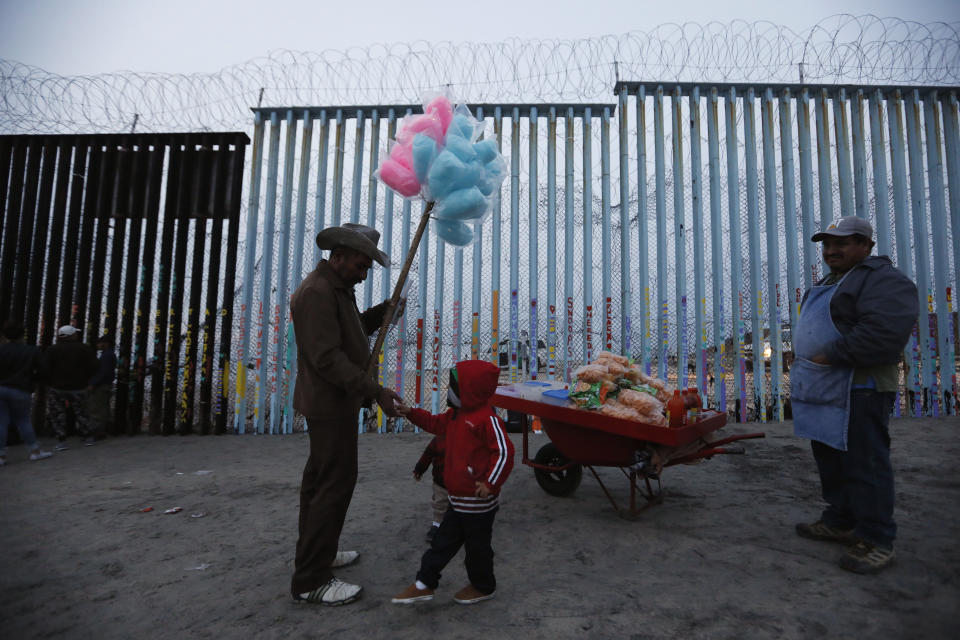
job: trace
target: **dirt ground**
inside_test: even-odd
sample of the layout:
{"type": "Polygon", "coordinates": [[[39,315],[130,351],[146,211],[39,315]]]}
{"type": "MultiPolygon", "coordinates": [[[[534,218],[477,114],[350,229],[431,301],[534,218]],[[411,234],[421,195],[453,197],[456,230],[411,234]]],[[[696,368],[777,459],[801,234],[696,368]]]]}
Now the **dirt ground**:
{"type": "MultiPolygon", "coordinates": [[[[340,608],[293,605],[288,593],[295,539],[300,472],[307,454],[307,436],[147,436],[111,438],[86,449],[73,439],[71,449],[41,462],[28,462],[22,446],[12,447],[0,475],[0,634],[5,638],[447,638],[953,638],[960,627],[960,443],[960,419],[896,419],[891,426],[897,479],[898,563],[877,577],[852,575],[834,565],[840,546],[797,538],[792,525],[816,518],[820,505],[815,468],[807,442],[793,437],[791,423],[728,425],[721,434],[765,430],[766,439],[745,441],[746,455],[719,456],[698,465],[669,467],[663,474],[664,501],[632,521],[618,516],[589,472],[572,497],[547,496],[521,461],[520,435],[514,434],[518,464],[507,483],[494,531],[498,588],[496,599],[469,608],[455,604],[451,595],[466,583],[461,554],[448,566],[434,601],[413,606],[392,605],[389,598],[414,579],[429,522],[430,484],[412,480],[412,470],[429,434],[363,435],[360,439],[360,477],[342,539],[342,547],[361,550],[361,561],[338,574],[365,587],[360,601],[340,608]]],[[[627,497],[627,482],[616,468],[597,470],[618,501],[627,497]]],[[[531,457],[548,437],[531,435],[531,457]]]]}

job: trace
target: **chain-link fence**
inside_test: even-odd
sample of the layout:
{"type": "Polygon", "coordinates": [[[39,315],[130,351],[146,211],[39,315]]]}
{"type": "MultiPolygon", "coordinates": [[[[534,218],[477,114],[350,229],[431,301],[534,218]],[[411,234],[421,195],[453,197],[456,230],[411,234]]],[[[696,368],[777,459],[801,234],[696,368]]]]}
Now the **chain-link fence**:
{"type": "MultiPolygon", "coordinates": [[[[351,220],[376,225],[393,260],[392,270],[375,269],[357,294],[363,304],[388,297],[423,204],[394,197],[371,176],[397,122],[428,89],[444,88],[468,103],[500,144],[511,171],[477,245],[458,250],[427,236],[411,271],[407,313],[385,342],[384,381],[429,407],[444,397],[445,370],[460,357],[496,358],[507,379],[535,375],[561,378],[604,348],[629,354],[672,382],[702,385],[713,403],[751,419],[788,415],[790,335],[799,295],[823,269],[809,235],[838,215],[861,214],[875,225],[879,250],[918,281],[930,314],[906,352],[902,410],[929,414],[951,407],[958,246],[957,89],[960,49],[957,24],[922,25],[891,19],[837,16],[799,33],[766,22],[671,26],[595,40],[392,46],[323,54],[280,52],[212,74],[180,75],[129,73],[66,79],[11,61],[0,61],[0,130],[11,133],[250,128],[250,105],[331,105],[259,108],[244,180],[241,219],[221,230],[221,241],[234,231],[238,282],[222,282],[214,308],[231,307],[232,339],[217,386],[237,411],[236,428],[283,432],[295,428],[289,402],[294,366],[286,298],[319,257],[312,240],[319,228],[351,220]],[[624,78],[671,78],[645,84],[624,78]]],[[[170,333],[148,345],[148,359],[163,340],[175,346],[180,365],[190,324],[181,316],[170,333]]],[[[183,260],[209,270],[209,256],[198,256],[192,227],[183,240],[183,260]]],[[[223,350],[223,340],[204,340],[201,349],[223,350]]],[[[202,283],[201,299],[209,297],[211,283],[202,283]]]]}

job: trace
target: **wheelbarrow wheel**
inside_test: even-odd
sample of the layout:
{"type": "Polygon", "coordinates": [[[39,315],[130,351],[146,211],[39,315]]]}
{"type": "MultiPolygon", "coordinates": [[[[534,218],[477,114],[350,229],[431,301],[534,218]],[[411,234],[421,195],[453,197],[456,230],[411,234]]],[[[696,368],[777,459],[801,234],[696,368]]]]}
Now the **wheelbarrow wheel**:
{"type": "MultiPolygon", "coordinates": [[[[582,479],[582,465],[577,464],[562,470],[551,471],[537,468],[534,469],[536,479],[541,488],[549,494],[556,496],[566,496],[572,494],[580,484],[582,479]]],[[[555,467],[560,467],[569,463],[569,459],[559,452],[556,446],[551,442],[541,447],[533,460],[537,464],[555,467]]]]}

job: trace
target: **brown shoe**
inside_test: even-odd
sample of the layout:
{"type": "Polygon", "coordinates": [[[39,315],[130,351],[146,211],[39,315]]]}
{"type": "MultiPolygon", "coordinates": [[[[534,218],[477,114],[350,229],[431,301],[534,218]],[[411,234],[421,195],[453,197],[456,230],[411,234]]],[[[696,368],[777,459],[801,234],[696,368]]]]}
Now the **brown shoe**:
{"type": "Polygon", "coordinates": [[[423,590],[417,588],[416,584],[414,583],[403,590],[403,591],[392,598],[391,602],[397,604],[410,604],[423,601],[433,600],[434,590],[428,588],[423,590]]]}
{"type": "Polygon", "coordinates": [[[456,603],[468,605],[491,599],[495,597],[495,591],[485,595],[470,583],[455,594],[454,599],[456,603]]]}
{"type": "Polygon", "coordinates": [[[842,529],[826,524],[821,519],[811,524],[800,523],[795,526],[796,533],[802,537],[817,540],[839,542],[849,544],[853,544],[855,540],[853,535],[854,529],[842,529]]]}

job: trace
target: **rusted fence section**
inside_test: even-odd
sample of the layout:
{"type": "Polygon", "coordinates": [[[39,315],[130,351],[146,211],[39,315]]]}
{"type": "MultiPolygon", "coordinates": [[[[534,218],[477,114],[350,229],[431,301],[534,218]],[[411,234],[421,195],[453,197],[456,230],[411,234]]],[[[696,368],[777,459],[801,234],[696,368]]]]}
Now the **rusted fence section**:
{"type": "Polygon", "coordinates": [[[105,333],[114,339],[118,362],[113,433],[135,433],[145,428],[154,433],[224,432],[227,420],[233,301],[244,158],[249,139],[245,133],[227,133],[0,136],[0,306],[4,318],[23,321],[29,341],[46,347],[53,342],[57,327],[67,324],[78,326],[89,344],[105,333]]]}

